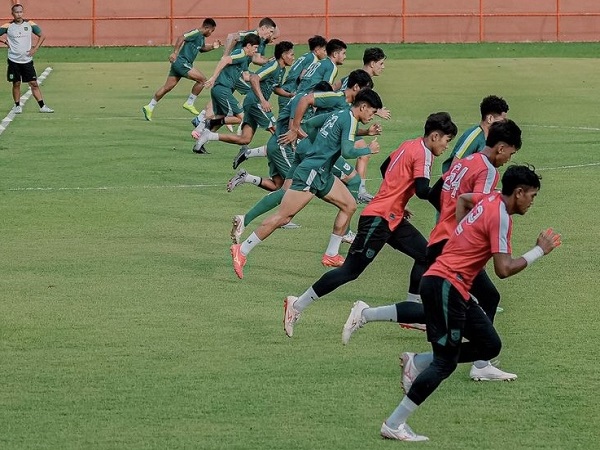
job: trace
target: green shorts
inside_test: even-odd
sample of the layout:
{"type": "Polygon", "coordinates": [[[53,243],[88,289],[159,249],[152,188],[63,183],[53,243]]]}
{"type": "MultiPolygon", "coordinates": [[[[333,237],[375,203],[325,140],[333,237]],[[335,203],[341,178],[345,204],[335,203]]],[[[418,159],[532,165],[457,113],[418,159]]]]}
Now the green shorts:
{"type": "Polygon", "coordinates": [[[294,152],[291,146],[288,145],[284,146],[277,143],[277,135],[272,135],[267,144],[267,155],[269,170],[269,177],[280,176],[285,179],[286,178],[294,160],[294,152]]]}
{"type": "Polygon", "coordinates": [[[243,109],[244,113],[244,118],[243,123],[248,125],[252,127],[253,131],[260,127],[266,130],[271,129],[275,130],[276,120],[272,112],[265,112],[260,104],[249,103],[251,104],[245,104],[243,109]]]}
{"type": "Polygon", "coordinates": [[[188,72],[194,67],[187,62],[178,59],[173,63],[172,62],[170,69],[169,76],[188,78],[188,72]]]}
{"type": "Polygon", "coordinates": [[[320,198],[324,197],[331,191],[336,177],[330,172],[322,172],[321,167],[316,167],[308,160],[303,160],[296,168],[294,172],[290,189],[298,191],[308,191],[320,198]]]}
{"type": "Polygon", "coordinates": [[[213,104],[214,113],[218,116],[224,116],[237,115],[241,114],[243,110],[240,106],[238,101],[233,94],[233,90],[230,88],[220,84],[212,86],[211,93],[211,97],[213,104]]]}
{"type": "Polygon", "coordinates": [[[333,166],[332,173],[341,180],[343,180],[347,177],[354,171],[354,167],[347,162],[344,158],[340,156],[336,161],[333,166]]]}
{"type": "Polygon", "coordinates": [[[240,77],[236,82],[234,86],[234,90],[245,96],[246,95],[251,91],[251,87],[249,83],[246,82],[240,77]]]}

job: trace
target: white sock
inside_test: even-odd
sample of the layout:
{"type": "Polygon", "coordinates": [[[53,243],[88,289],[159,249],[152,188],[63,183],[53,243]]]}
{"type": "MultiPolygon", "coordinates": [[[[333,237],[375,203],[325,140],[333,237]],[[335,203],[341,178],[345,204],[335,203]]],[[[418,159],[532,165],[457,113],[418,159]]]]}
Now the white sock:
{"type": "Polygon", "coordinates": [[[303,293],[294,303],[294,307],[297,311],[301,312],[313,302],[319,298],[316,294],[311,286],[308,290],[303,293]]]}
{"type": "Polygon", "coordinates": [[[215,132],[210,132],[209,130],[208,135],[208,140],[211,141],[218,141],[219,139],[219,134],[215,132]]]}
{"type": "Polygon", "coordinates": [[[245,183],[250,183],[254,185],[259,186],[261,182],[261,177],[255,176],[248,173],[247,173],[245,177],[245,183]]]}
{"type": "Polygon", "coordinates": [[[263,146],[251,149],[246,149],[245,154],[246,158],[259,157],[266,157],[267,155],[267,146],[265,145],[263,146]]]}
{"type": "Polygon", "coordinates": [[[406,422],[408,418],[418,407],[418,406],[406,396],[404,397],[398,406],[390,416],[385,422],[390,428],[397,429],[402,424],[406,422]]]}
{"type": "Polygon", "coordinates": [[[427,352],[425,353],[421,353],[415,354],[413,358],[413,362],[418,371],[421,372],[425,370],[433,361],[433,352],[427,352]]]}
{"type": "Polygon", "coordinates": [[[359,189],[359,192],[362,193],[362,192],[366,192],[366,180],[361,178],[359,189]]]}
{"type": "Polygon", "coordinates": [[[422,303],[421,298],[419,294],[413,294],[409,292],[407,295],[407,297],[406,301],[418,303],[422,303]]]}
{"type": "Polygon", "coordinates": [[[152,99],[147,106],[151,109],[149,110],[153,110],[156,105],[157,105],[158,101],[153,98],[152,99]]]}
{"type": "Polygon", "coordinates": [[[241,244],[240,250],[242,254],[242,255],[247,256],[249,253],[254,247],[262,242],[257,236],[254,232],[241,244]]]}
{"type": "Polygon", "coordinates": [[[339,236],[332,233],[330,237],[329,243],[326,251],[325,254],[329,256],[334,256],[338,254],[339,253],[339,249],[342,241],[342,236],[339,236]]]}
{"type": "Polygon", "coordinates": [[[482,369],[488,366],[490,362],[488,361],[480,360],[476,360],[478,361],[474,361],[473,364],[477,369],[482,369]]]}
{"type": "Polygon", "coordinates": [[[197,97],[196,95],[192,94],[190,94],[186,102],[189,105],[193,105],[197,97]]]}
{"type": "Polygon", "coordinates": [[[397,313],[396,304],[372,308],[368,308],[363,311],[362,315],[367,322],[378,321],[384,321],[397,322],[397,313]]]}

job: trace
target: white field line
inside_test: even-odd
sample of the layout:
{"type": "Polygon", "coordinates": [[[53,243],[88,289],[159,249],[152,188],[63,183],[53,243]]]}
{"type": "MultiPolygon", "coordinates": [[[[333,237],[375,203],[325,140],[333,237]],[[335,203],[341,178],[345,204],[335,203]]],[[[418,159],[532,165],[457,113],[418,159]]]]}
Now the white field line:
{"type": "MultiPolygon", "coordinates": [[[[30,192],[34,191],[38,192],[43,191],[47,192],[70,191],[107,191],[159,189],[197,189],[202,188],[225,187],[225,183],[221,184],[191,184],[169,185],[154,185],[132,186],[114,186],[92,187],[59,187],[55,188],[51,187],[18,187],[5,189],[11,192],[30,192]]],[[[600,162],[584,164],[559,166],[555,167],[535,168],[539,171],[564,170],[600,166],[600,162]]],[[[378,181],[374,179],[367,180],[378,181]]]]}
{"type": "MultiPolygon", "coordinates": [[[[12,107],[6,116],[0,123],[0,134],[2,134],[14,119],[16,115],[12,107]]],[[[43,82],[52,71],[53,70],[51,67],[47,67],[37,79],[39,85],[41,85],[43,82]]],[[[20,101],[21,106],[23,107],[32,94],[31,88],[30,88],[21,96],[20,101]]]]}

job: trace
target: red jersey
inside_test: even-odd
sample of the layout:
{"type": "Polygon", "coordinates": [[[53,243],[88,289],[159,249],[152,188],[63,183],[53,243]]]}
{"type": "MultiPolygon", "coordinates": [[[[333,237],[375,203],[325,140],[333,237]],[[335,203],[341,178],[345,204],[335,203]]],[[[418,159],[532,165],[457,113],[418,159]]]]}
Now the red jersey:
{"type": "Polygon", "coordinates": [[[430,235],[429,246],[450,238],[457,226],[456,217],[456,204],[459,196],[466,193],[477,193],[490,194],[496,187],[499,180],[499,174],[486,155],[475,153],[466,158],[457,160],[443,176],[443,183],[440,200],[441,209],[438,221],[430,235]]]}
{"type": "Polygon", "coordinates": [[[474,196],[474,200],[478,202],[466,217],[459,224],[444,248],[442,253],[424,275],[437,275],[448,280],[461,294],[467,301],[470,297],[469,291],[476,276],[485,266],[488,260],[496,253],[502,253],[511,254],[512,219],[506,210],[506,206],[500,193],[495,193],[490,195],[478,194],[474,196]]]}
{"type": "Polygon", "coordinates": [[[362,216],[378,216],[387,220],[392,231],[396,228],[403,219],[405,207],[409,200],[415,193],[415,179],[420,178],[430,179],[431,166],[434,157],[431,151],[425,146],[423,137],[412,140],[406,141],[390,155],[390,161],[383,180],[378,192],[370,203],[363,209],[362,216]]]}

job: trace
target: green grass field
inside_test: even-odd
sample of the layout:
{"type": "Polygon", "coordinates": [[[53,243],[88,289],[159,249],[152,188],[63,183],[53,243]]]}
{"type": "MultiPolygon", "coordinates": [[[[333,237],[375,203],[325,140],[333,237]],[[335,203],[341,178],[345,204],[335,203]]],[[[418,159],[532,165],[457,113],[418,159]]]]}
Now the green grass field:
{"type": "MultiPolygon", "coordinates": [[[[486,46],[385,46],[391,56],[407,51],[412,58],[390,57],[375,86],[393,115],[380,138],[382,153],[372,157],[367,188],[377,191],[380,163],[401,141],[420,135],[428,113],[449,110],[461,131],[477,122],[480,98],[493,93],[508,99],[511,117],[524,129],[524,144],[513,161],[534,164],[543,176],[541,192],[527,216],[514,218],[513,251],[518,256],[532,247],[540,230],[552,226],[563,234],[563,246],[516,277],[497,281],[505,311],[495,321],[505,344],[500,357],[502,367],[520,376],[515,383],[475,383],[468,379],[469,366],[461,366],[419,410],[410,421],[414,430],[432,439],[424,445],[384,441],[378,436],[381,423],[400,401],[398,355],[404,351],[428,351],[425,335],[390,324],[368,324],[343,348],[340,330],[355,299],[380,306],[405,297],[411,260],[387,247],[358,280],[341,288],[307,309],[290,340],[281,329],[283,296],[301,293],[324,272],[319,260],[328,240],[335,209],[317,199],[296,217],[300,230],[280,230],[251,253],[243,281],[234,276],[229,255],[231,215],[243,213],[265,193],[247,184],[228,194],[225,189],[237,147],[209,142],[210,156],[192,154],[190,114],[181,108],[192,84],[186,79],[157,105],[152,122],[145,122],[140,110],[167,76],[169,49],[42,49],[37,56],[38,73],[50,64],[54,69],[41,88],[55,115],[40,115],[32,98],[0,137],[2,233],[0,331],[0,448],[97,449],[147,448],[260,449],[388,449],[411,445],[437,449],[597,448],[600,438],[596,339],[600,334],[598,287],[600,214],[594,205],[600,194],[598,45],[497,45],[497,56],[486,46]]],[[[411,202],[415,224],[427,236],[435,220],[432,207],[417,199],[411,202]]],[[[340,73],[360,67],[361,46],[356,46],[340,73]]],[[[266,174],[266,160],[254,159],[244,164],[250,173],[266,174]]],[[[8,83],[0,95],[5,115],[12,104],[8,83]]],[[[198,58],[198,67],[209,73],[216,63],[198,58]]],[[[253,142],[263,144],[267,133],[259,132],[253,142]]],[[[206,90],[196,102],[199,107],[209,98],[206,90]]]]}

